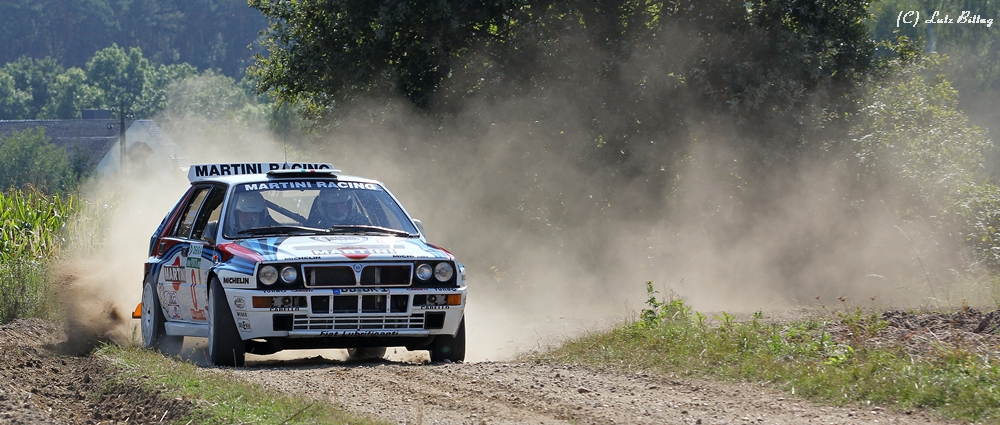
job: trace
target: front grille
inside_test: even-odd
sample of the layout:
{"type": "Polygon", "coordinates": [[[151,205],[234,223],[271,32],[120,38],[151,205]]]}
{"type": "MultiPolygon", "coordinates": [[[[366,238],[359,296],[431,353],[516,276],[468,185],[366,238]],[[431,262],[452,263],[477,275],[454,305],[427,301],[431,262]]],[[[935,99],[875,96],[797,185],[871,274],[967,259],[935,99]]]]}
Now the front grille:
{"type": "Polygon", "coordinates": [[[294,315],[293,330],[378,330],[401,329],[424,329],[424,314],[413,314],[411,315],[373,315],[345,317],[311,317],[304,315],[294,315]]]}
{"type": "Polygon", "coordinates": [[[356,277],[354,272],[350,267],[344,266],[327,266],[323,267],[305,267],[306,285],[312,287],[343,286],[356,286],[356,277]]]}
{"type": "Polygon", "coordinates": [[[410,280],[412,273],[412,265],[369,265],[363,268],[361,275],[361,285],[394,286],[409,286],[410,280]]]}
{"type": "Polygon", "coordinates": [[[388,286],[401,287],[410,285],[413,271],[413,264],[362,264],[360,278],[355,272],[351,265],[340,265],[304,266],[304,272],[307,287],[346,287],[362,285],[367,286],[388,286]]]}

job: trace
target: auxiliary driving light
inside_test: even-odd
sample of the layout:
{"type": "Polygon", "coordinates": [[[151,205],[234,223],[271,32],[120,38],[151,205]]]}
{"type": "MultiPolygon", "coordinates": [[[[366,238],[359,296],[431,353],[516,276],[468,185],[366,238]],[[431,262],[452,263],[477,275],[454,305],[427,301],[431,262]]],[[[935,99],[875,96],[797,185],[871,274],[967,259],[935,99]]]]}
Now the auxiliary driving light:
{"type": "Polygon", "coordinates": [[[278,277],[278,272],[276,268],[272,266],[268,265],[262,267],[259,272],[258,276],[261,283],[268,286],[273,285],[277,281],[278,277]]]}
{"type": "Polygon", "coordinates": [[[295,282],[297,278],[297,272],[295,268],[291,266],[287,266],[281,269],[281,280],[287,284],[291,284],[295,282]]]}
{"type": "Polygon", "coordinates": [[[434,272],[430,265],[425,263],[418,266],[416,270],[416,274],[418,279],[424,281],[429,280],[434,272]]]}

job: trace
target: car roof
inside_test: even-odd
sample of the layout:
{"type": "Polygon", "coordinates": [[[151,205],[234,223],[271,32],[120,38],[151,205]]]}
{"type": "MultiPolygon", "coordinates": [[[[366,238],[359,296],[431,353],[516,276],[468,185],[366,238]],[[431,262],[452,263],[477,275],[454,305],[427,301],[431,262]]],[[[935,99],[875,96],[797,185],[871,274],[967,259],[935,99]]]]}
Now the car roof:
{"type": "Polygon", "coordinates": [[[340,174],[331,175],[327,174],[318,174],[304,173],[296,177],[284,176],[278,177],[265,174],[253,174],[233,176],[226,176],[212,177],[192,182],[194,184],[208,182],[218,182],[230,185],[268,181],[284,181],[296,179],[350,181],[355,182],[381,184],[381,181],[357,176],[340,174]]]}

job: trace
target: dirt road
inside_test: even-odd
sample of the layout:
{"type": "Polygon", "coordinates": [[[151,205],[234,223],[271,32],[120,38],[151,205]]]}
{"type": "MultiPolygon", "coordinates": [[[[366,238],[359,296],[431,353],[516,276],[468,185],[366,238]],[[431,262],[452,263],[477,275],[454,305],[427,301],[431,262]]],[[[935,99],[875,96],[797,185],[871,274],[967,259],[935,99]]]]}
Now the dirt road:
{"type": "Polygon", "coordinates": [[[892,412],[878,406],[843,408],[822,407],[751,384],[725,384],[651,376],[643,374],[602,372],[578,366],[535,363],[503,362],[427,365],[387,361],[363,364],[350,364],[339,360],[311,358],[292,361],[260,362],[232,372],[235,376],[278,390],[338,404],[348,410],[403,424],[759,424],[868,424],[876,423],[918,424],[944,424],[920,412],[892,412]]]}
{"type": "MultiPolygon", "coordinates": [[[[291,360],[249,359],[246,369],[206,368],[204,373],[227,373],[272,389],[341,406],[345,409],[402,424],[773,424],[945,424],[922,412],[896,412],[880,406],[823,407],[757,385],[697,381],[627,372],[598,371],[578,366],[529,362],[485,362],[425,365],[425,353],[390,352],[389,360],[354,364],[338,358],[339,353],[291,360]]],[[[139,383],[117,380],[106,358],[74,355],[86,347],[67,343],[65,332],[58,326],[39,320],[24,320],[0,327],[0,423],[108,424],[113,423],[156,423],[181,417],[194,403],[142,390],[139,383]]]]}

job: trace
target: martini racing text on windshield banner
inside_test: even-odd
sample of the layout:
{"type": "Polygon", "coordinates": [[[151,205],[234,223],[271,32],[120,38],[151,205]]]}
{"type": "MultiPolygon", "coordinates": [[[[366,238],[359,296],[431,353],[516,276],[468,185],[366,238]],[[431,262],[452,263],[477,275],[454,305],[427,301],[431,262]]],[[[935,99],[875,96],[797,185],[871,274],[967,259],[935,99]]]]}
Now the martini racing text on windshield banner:
{"type": "Polygon", "coordinates": [[[241,191],[266,190],[295,189],[324,188],[359,189],[372,190],[379,190],[379,186],[371,183],[347,182],[329,182],[319,181],[315,182],[307,181],[294,181],[290,182],[278,182],[258,183],[244,184],[241,191]]]}

